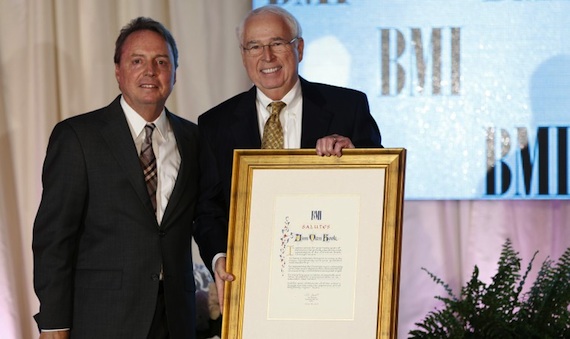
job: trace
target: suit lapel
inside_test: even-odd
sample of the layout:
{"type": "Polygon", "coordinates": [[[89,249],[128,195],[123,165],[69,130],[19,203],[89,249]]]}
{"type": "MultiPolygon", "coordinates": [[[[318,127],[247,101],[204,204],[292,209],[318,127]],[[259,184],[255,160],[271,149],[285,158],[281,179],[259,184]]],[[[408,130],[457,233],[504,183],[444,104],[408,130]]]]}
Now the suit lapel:
{"type": "Polygon", "coordinates": [[[300,77],[303,100],[303,104],[301,144],[301,148],[312,148],[316,147],[316,141],[320,138],[327,135],[332,117],[332,113],[325,109],[326,100],[316,89],[311,83],[300,77]]]}
{"type": "MultiPolygon", "coordinates": [[[[316,141],[328,133],[330,123],[333,117],[331,112],[325,109],[326,100],[312,83],[311,83],[300,77],[303,100],[303,106],[301,140],[301,148],[312,148],[316,147],[316,141]]],[[[254,86],[248,91],[238,103],[234,112],[234,120],[229,123],[231,132],[238,148],[256,149],[261,148],[261,137],[259,129],[258,117],[256,103],[256,87],[254,86]]]]}
{"type": "Polygon", "coordinates": [[[256,106],[256,88],[252,87],[238,103],[234,112],[233,120],[229,122],[229,127],[235,141],[235,145],[239,148],[256,149],[261,148],[261,138],[259,130],[258,116],[256,106]]]}
{"type": "Polygon", "coordinates": [[[170,123],[176,140],[177,147],[179,151],[181,159],[180,166],[174,187],[165,210],[160,227],[161,228],[166,228],[169,220],[177,209],[176,207],[180,202],[185,189],[189,189],[187,184],[189,176],[189,171],[185,168],[189,166],[189,162],[193,159],[197,160],[197,156],[192,157],[191,145],[197,141],[193,140],[189,140],[183,130],[182,124],[178,117],[172,114],[167,109],[166,111],[167,117],[170,123]]]}
{"type": "MultiPolygon", "coordinates": [[[[316,147],[316,141],[320,138],[327,135],[331,121],[333,117],[331,112],[325,109],[326,100],[312,83],[311,83],[300,77],[303,100],[303,106],[301,140],[301,148],[312,148],[316,147]]],[[[261,148],[261,137],[259,129],[258,117],[256,103],[256,87],[254,86],[248,91],[238,103],[234,112],[234,120],[229,123],[231,132],[238,148],[256,149],[261,148]]]]}
{"type": "Polygon", "coordinates": [[[120,105],[120,95],[105,109],[105,113],[102,118],[105,125],[101,130],[101,134],[107,145],[111,154],[122,169],[142,203],[150,213],[154,214],[151,202],[145,185],[142,171],[134,142],[132,138],[128,123],[120,105]]]}

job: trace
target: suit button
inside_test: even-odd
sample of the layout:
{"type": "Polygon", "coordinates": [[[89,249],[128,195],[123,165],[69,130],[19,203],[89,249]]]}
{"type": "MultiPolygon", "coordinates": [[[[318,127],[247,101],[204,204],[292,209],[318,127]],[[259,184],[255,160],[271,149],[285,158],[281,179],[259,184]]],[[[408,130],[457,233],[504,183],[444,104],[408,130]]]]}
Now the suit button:
{"type": "Polygon", "coordinates": [[[158,281],[159,279],[159,275],[157,274],[153,274],[152,273],[151,278],[153,281],[158,281]]]}
{"type": "Polygon", "coordinates": [[[158,233],[160,237],[164,237],[166,234],[166,232],[162,230],[161,229],[158,233]]]}

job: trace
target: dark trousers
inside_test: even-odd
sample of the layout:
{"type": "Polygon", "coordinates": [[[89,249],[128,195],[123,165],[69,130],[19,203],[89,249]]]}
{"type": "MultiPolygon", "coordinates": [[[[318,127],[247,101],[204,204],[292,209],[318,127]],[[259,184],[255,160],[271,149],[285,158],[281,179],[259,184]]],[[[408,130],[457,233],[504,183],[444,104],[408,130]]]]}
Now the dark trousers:
{"type": "Polygon", "coordinates": [[[164,297],[164,292],[163,283],[164,282],[160,281],[155,312],[149,333],[147,339],[168,339],[169,337],[164,297]]]}

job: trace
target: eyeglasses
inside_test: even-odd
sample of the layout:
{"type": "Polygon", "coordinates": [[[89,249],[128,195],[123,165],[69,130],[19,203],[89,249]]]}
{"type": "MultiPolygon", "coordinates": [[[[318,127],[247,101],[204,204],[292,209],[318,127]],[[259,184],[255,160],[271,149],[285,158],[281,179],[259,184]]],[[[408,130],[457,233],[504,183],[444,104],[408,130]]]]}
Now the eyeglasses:
{"type": "Polygon", "coordinates": [[[282,53],[287,51],[289,46],[300,38],[296,37],[289,41],[279,40],[272,41],[271,43],[265,45],[259,44],[252,44],[247,47],[241,46],[242,48],[248,55],[253,57],[261,55],[263,52],[265,47],[268,47],[272,53],[282,53]]]}

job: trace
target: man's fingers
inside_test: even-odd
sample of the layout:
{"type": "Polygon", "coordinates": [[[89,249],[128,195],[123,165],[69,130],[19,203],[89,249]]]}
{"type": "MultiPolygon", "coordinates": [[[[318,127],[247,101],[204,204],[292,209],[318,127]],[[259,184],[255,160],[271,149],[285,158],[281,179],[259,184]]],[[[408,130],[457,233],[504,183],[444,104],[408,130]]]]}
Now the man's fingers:
{"type": "Polygon", "coordinates": [[[324,137],[317,140],[316,151],[319,156],[332,156],[330,155],[338,156],[342,156],[342,149],[347,148],[354,148],[353,144],[349,138],[335,134],[328,136],[324,137]]]}

